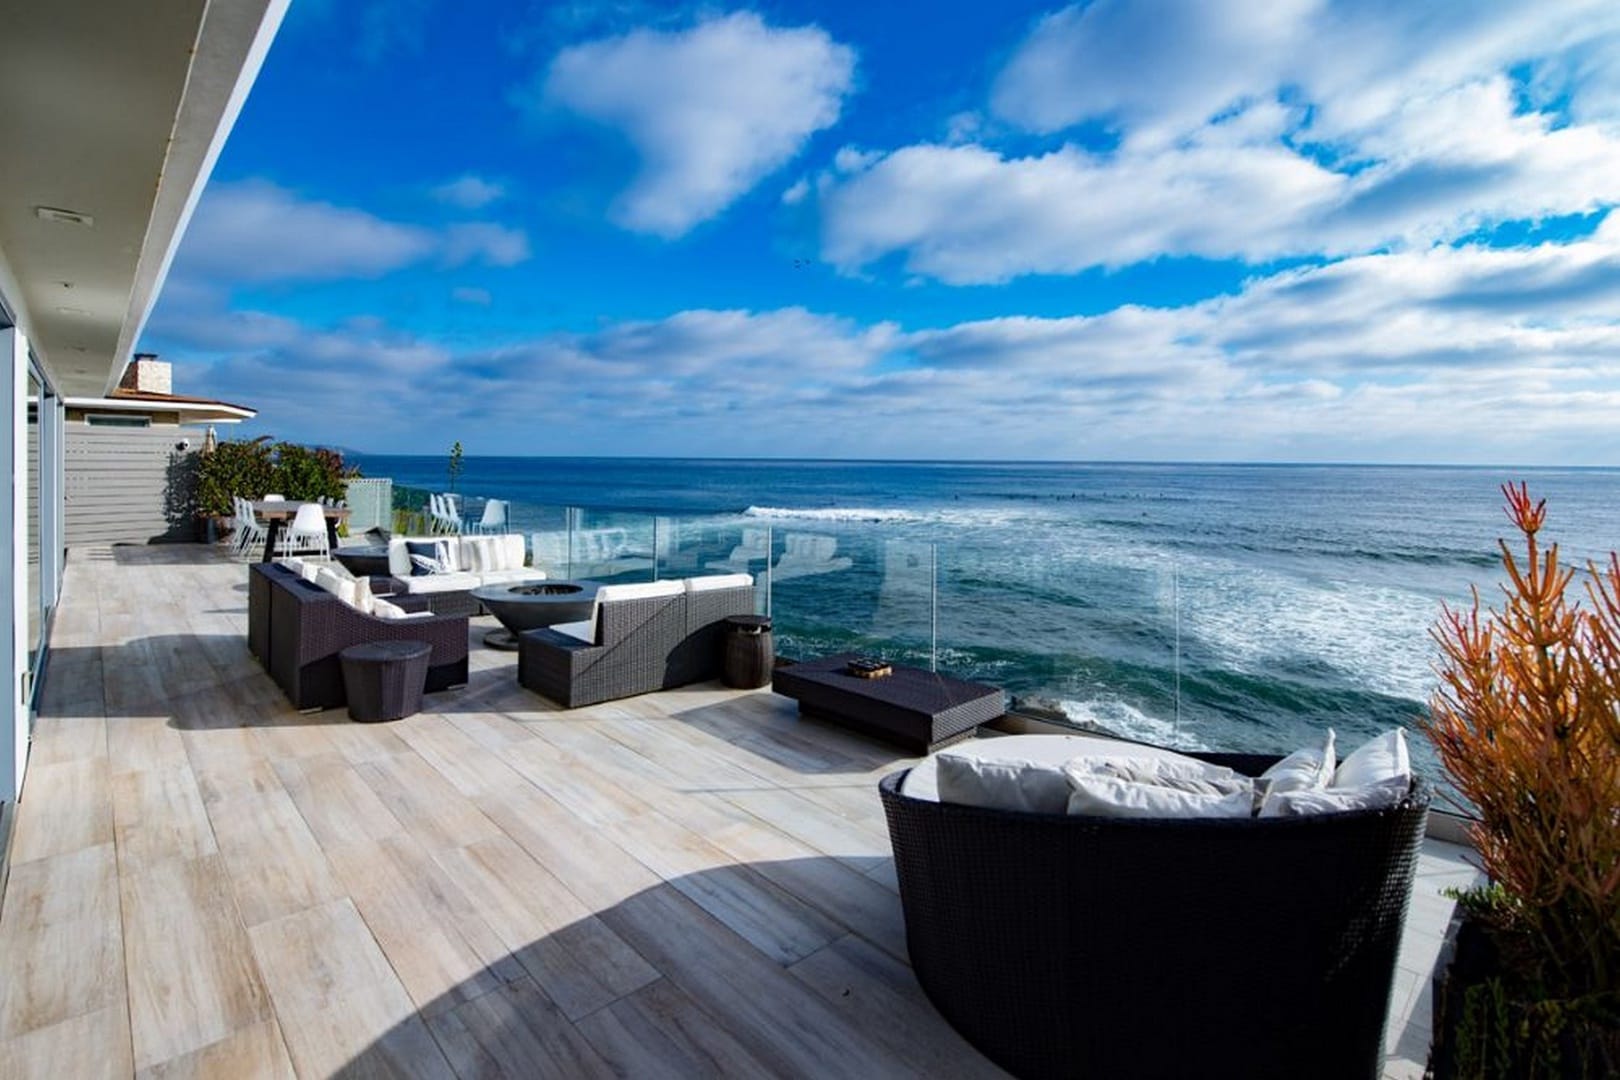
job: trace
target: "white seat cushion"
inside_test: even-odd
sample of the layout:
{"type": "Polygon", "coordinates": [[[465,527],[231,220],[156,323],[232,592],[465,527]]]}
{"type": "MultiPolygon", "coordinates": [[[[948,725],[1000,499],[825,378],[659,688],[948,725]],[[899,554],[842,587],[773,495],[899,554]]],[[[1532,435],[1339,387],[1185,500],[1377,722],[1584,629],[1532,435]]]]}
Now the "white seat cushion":
{"type": "Polygon", "coordinates": [[[698,592],[741,587],[752,587],[754,583],[752,575],[745,573],[710,575],[685,579],[685,586],[688,592],[698,592]]]}
{"type": "Polygon", "coordinates": [[[602,586],[597,594],[597,604],[618,600],[640,599],[681,595],[685,590],[685,585],[680,579],[651,582],[602,586]]]}
{"type": "Polygon", "coordinates": [[[480,586],[481,582],[479,575],[469,572],[449,572],[443,573],[415,576],[402,579],[408,592],[415,594],[457,591],[467,591],[480,586]]]}
{"type": "Polygon", "coordinates": [[[594,634],[595,622],[593,618],[581,621],[554,625],[552,629],[587,644],[594,644],[594,634]]]}
{"type": "Polygon", "coordinates": [[[925,759],[910,771],[900,789],[905,796],[930,801],[940,801],[937,782],[937,761],[941,754],[969,755],[986,760],[1018,760],[1048,765],[1057,769],[1073,758],[1084,756],[1164,758],[1202,763],[1173,751],[1087,735],[1016,735],[1003,737],[981,738],[963,743],[925,759]]]}
{"type": "Polygon", "coordinates": [[[432,612],[427,611],[415,612],[407,612],[390,601],[379,598],[374,601],[374,614],[380,618],[391,620],[403,620],[415,618],[426,618],[432,616],[432,612]]]}
{"type": "Polygon", "coordinates": [[[513,569],[499,569],[482,571],[479,576],[484,584],[500,584],[521,581],[544,580],[546,575],[542,572],[529,568],[520,567],[513,569]]]}

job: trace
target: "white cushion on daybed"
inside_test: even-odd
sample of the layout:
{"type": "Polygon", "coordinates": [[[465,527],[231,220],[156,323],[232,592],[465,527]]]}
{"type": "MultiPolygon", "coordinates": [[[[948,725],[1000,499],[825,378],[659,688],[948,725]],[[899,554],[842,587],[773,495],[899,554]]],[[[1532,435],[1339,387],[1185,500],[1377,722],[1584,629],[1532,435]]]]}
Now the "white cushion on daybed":
{"type": "Polygon", "coordinates": [[[1072,758],[1084,756],[1105,756],[1113,758],[1163,758],[1197,762],[1191,758],[1163,749],[1085,735],[1017,735],[975,739],[926,758],[909,772],[901,789],[908,797],[941,802],[938,784],[938,759],[945,755],[967,756],[983,760],[1018,761],[1046,766],[1054,773],[1061,775],[1061,767],[1072,758]]]}
{"type": "Polygon", "coordinates": [[[1335,768],[1335,731],[1329,728],[1322,746],[1301,748],[1288,755],[1261,774],[1259,779],[1269,782],[1269,791],[1276,794],[1302,790],[1319,790],[1328,786],[1333,777],[1335,768]]]}
{"type": "Polygon", "coordinates": [[[1026,759],[988,759],[960,753],[944,752],[936,757],[938,801],[962,805],[1050,814],[1064,813],[1069,797],[1069,783],[1060,766],[1026,759]]]}
{"type": "Polygon", "coordinates": [[[1327,787],[1268,794],[1260,812],[1261,817],[1283,817],[1342,811],[1385,808],[1399,803],[1409,792],[1412,780],[1409,754],[1403,730],[1397,728],[1366,742],[1341,763],[1327,787]]]}
{"type": "Polygon", "coordinates": [[[1254,810],[1254,787],[1252,779],[1236,775],[1231,770],[1197,761],[1141,760],[1109,758],[1078,758],[1065,765],[1063,771],[1070,788],[1066,810],[1072,815],[1136,818],[1252,817],[1254,810]]]}

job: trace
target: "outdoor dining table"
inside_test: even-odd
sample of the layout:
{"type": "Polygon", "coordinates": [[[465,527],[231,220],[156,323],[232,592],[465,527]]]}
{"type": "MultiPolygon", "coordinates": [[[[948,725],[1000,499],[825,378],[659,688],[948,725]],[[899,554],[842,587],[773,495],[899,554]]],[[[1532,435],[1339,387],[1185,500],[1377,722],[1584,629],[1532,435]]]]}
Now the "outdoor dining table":
{"type": "MultiPolygon", "coordinates": [[[[267,533],[262,561],[267,563],[273,560],[276,543],[284,527],[297,513],[303,502],[293,501],[256,501],[251,503],[254,513],[267,524],[267,533]]],[[[330,549],[334,551],[338,548],[337,528],[340,522],[347,520],[350,514],[349,508],[322,505],[327,527],[330,549]]]]}

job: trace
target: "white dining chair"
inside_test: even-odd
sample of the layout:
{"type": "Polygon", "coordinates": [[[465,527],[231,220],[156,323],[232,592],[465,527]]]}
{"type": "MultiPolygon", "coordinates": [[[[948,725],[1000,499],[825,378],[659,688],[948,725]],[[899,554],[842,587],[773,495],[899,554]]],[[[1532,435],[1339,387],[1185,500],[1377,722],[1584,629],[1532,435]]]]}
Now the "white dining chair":
{"type": "Polygon", "coordinates": [[[267,538],[267,528],[258,521],[249,502],[241,497],[235,497],[235,535],[233,541],[233,554],[245,558],[261,547],[267,538]]]}
{"type": "Polygon", "coordinates": [[[277,555],[312,554],[330,557],[326,518],[321,506],[316,503],[305,503],[300,505],[292,520],[277,539],[277,555]]]}
{"type": "Polygon", "coordinates": [[[485,502],[480,519],[476,526],[476,531],[480,533],[502,533],[508,528],[508,504],[504,500],[490,499],[485,502]]]}

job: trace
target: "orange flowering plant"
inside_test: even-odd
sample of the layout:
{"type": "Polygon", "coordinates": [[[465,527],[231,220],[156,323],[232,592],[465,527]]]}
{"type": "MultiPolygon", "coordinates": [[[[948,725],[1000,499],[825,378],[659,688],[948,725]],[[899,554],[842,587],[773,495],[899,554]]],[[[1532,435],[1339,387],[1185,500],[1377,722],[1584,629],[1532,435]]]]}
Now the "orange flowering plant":
{"type": "Polygon", "coordinates": [[[1534,1043],[1538,1007],[1552,1042],[1571,1023],[1613,1030],[1620,976],[1620,556],[1586,566],[1582,588],[1572,588],[1577,572],[1560,564],[1558,545],[1542,546],[1546,501],[1532,501],[1525,484],[1504,486],[1508,515],[1522,538],[1522,561],[1505,540],[1500,542],[1505,581],[1501,608],[1483,609],[1476,590],[1471,609],[1445,609],[1433,635],[1441,650],[1440,685],[1423,726],[1457,792],[1478,813],[1472,836],[1491,885],[1461,897],[1466,910],[1485,921],[1513,985],[1505,988],[1531,1011],[1520,1036],[1534,1043]]]}

